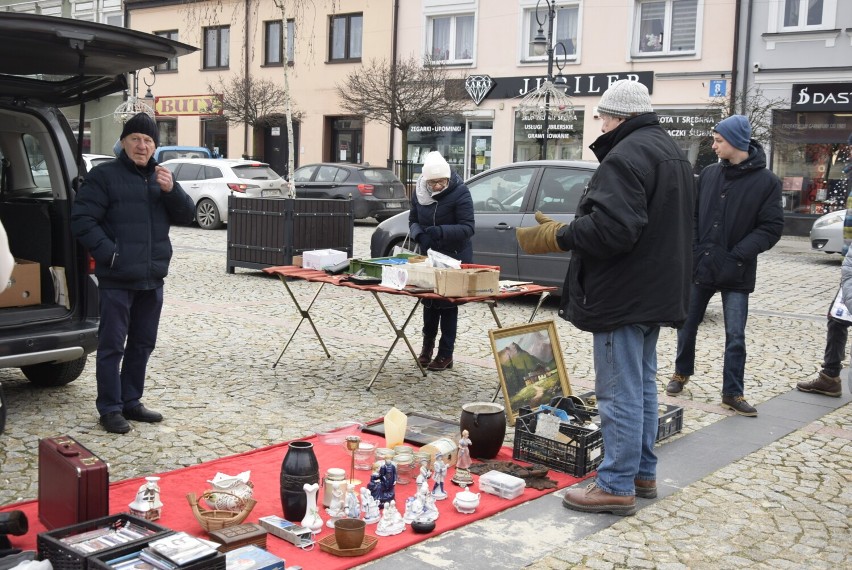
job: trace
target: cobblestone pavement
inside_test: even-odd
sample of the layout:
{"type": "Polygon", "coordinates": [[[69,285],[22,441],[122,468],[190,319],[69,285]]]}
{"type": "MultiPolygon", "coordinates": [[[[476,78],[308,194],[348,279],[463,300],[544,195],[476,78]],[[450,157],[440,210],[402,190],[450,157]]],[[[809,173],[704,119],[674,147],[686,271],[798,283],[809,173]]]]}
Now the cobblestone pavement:
{"type": "MultiPolygon", "coordinates": [[[[345,288],[325,287],[311,312],[332,356],[327,359],[306,323],[299,330],[278,367],[271,368],[300,316],[278,279],[248,269],[226,274],[226,231],[204,231],[194,227],[172,229],[175,254],[167,284],[158,345],[150,361],[145,403],[167,416],[162,424],[136,424],[128,436],[108,435],[97,426],[93,357],[82,377],[64,388],[34,389],[17,370],[0,370],[9,408],[6,431],[0,438],[0,506],[37,496],[37,439],[68,432],[110,463],[114,480],[161,472],[309,434],[354,418],[369,419],[383,415],[391,407],[457,419],[463,403],[491,399],[498,384],[487,331],[495,325],[486,306],[470,303],[461,309],[455,369],[421,378],[401,345],[396,348],[369,393],[365,388],[394,335],[372,296],[345,288]]],[[[571,545],[556,544],[531,566],[536,569],[581,567],[752,568],[850,567],[850,510],[852,499],[852,406],[848,405],[616,523],[571,545]]],[[[754,406],[791,390],[796,382],[817,374],[824,346],[826,309],[837,289],[841,257],[810,252],[806,238],[785,238],[760,260],[757,292],[752,295],[747,337],[746,397],[754,406]]],[[[699,332],[696,374],[680,398],[665,397],[664,386],[673,369],[676,338],[673,330],[663,330],[659,343],[660,401],[680,404],[685,410],[683,435],[703,428],[733,413],[719,407],[724,333],[719,297],[715,297],[699,332]]],[[[552,299],[541,310],[537,319],[554,318],[572,388],[578,392],[592,387],[591,337],[557,317],[552,299]]],[[[526,323],[534,304],[530,299],[502,303],[497,310],[503,325],[526,323]]],[[[368,256],[372,225],[356,225],[355,256],[368,256]]],[[[384,299],[395,320],[402,320],[412,306],[412,299],[390,296],[384,299]]],[[[303,306],[309,302],[317,285],[295,280],[290,284],[303,306]]],[[[408,330],[415,348],[420,347],[417,315],[408,330]]]]}

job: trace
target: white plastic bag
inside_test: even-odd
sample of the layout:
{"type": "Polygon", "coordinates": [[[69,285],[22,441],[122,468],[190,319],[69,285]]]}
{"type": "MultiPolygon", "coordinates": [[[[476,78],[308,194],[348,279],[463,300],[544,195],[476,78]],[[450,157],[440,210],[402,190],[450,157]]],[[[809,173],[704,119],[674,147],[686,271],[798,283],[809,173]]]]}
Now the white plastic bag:
{"type": "Polygon", "coordinates": [[[430,249],[427,253],[429,263],[436,268],[447,268],[460,269],[462,265],[460,261],[437,251],[430,249]]]}

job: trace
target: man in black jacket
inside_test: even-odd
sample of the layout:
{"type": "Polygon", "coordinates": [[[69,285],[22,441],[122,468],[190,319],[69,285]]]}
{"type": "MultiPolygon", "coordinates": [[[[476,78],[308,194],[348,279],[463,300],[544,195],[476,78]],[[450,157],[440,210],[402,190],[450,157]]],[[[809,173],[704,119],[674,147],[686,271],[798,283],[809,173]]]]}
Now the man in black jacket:
{"type": "Polygon", "coordinates": [[[715,126],[713,134],[713,148],[721,161],[705,168],[699,176],[695,218],[695,232],[693,250],[693,283],[687,320],[678,333],[677,354],[674,373],[667,387],[667,394],[674,396],[680,393],[694,371],[697,330],[710,300],[717,291],[721,292],[726,337],[723,369],[722,406],[744,416],[755,417],[758,411],[744,399],[744,372],[746,356],[745,334],[749,295],[755,288],[758,255],[774,246],[781,237],[784,221],[780,180],[766,166],[766,158],[762,146],[751,138],[751,128],[747,118],[741,115],[732,115],[715,126]]]}
{"type": "Polygon", "coordinates": [[[601,162],[577,207],[576,219],[566,226],[536,212],[540,226],[516,230],[519,243],[527,253],[572,251],[559,313],[577,327],[593,333],[596,396],[600,415],[605,452],[594,482],[585,489],[568,489],[562,504],[567,508],[587,512],[611,512],[622,516],[635,513],[635,497],[656,498],[656,458],[654,447],[658,425],[656,345],[661,326],[678,326],[685,320],[688,303],[694,184],[691,165],[681,149],[659,124],[646,87],[638,82],[623,80],[612,83],[598,104],[603,134],[590,147],[601,162]]]}
{"type": "Polygon", "coordinates": [[[194,202],[175,181],[171,172],[154,161],[152,157],[158,143],[158,129],[154,119],[140,112],[125,123],[120,139],[122,150],[117,159],[100,165],[87,174],[74,202],[71,219],[72,228],[80,243],[89,250],[96,263],[95,273],[98,278],[100,319],[96,369],[98,392],[96,403],[101,423],[107,432],[123,434],[131,430],[127,419],[144,422],[162,422],[162,415],[145,407],[141,402],[148,359],[155,346],[163,297],[163,280],[167,274],[172,251],[168,233],[171,224],[190,224],[194,216],[194,202]]]}

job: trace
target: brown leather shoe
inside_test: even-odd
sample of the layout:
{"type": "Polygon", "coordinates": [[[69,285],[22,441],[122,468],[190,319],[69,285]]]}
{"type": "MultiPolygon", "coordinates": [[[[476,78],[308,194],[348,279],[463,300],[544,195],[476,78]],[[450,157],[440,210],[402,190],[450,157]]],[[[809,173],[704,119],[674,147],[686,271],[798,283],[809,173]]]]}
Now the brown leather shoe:
{"type": "Polygon", "coordinates": [[[418,361],[422,367],[426,367],[430,364],[435,345],[435,338],[425,338],[424,337],[420,355],[418,357],[418,361]]]}
{"type": "Polygon", "coordinates": [[[802,381],[797,383],[797,389],[804,392],[811,392],[839,398],[842,394],[842,386],[840,377],[831,377],[820,371],[817,378],[809,381],[802,381]]]}
{"type": "Polygon", "coordinates": [[[675,396],[679,394],[683,391],[684,386],[689,382],[690,376],[688,375],[683,375],[678,373],[674,373],[671,378],[671,379],[666,388],[667,395],[671,396],[675,396]]]}
{"type": "Polygon", "coordinates": [[[648,499],[652,499],[657,498],[657,489],[655,480],[651,480],[635,479],[634,481],[636,497],[648,499]]]}
{"type": "Polygon", "coordinates": [[[431,371],[441,371],[453,368],[453,360],[452,356],[447,357],[438,355],[428,366],[427,369],[431,371]]]}
{"type": "Polygon", "coordinates": [[[584,489],[577,488],[568,490],[565,494],[562,503],[565,508],[583,512],[598,513],[608,512],[620,516],[627,516],[632,515],[636,512],[635,496],[620,496],[607,493],[598,487],[596,483],[592,483],[584,489]]]}

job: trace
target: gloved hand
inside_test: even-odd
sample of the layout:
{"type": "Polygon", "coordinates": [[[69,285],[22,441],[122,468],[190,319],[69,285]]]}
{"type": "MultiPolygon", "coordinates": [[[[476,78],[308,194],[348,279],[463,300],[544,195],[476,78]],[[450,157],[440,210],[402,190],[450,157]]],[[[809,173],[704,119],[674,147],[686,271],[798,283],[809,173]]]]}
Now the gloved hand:
{"type": "Polygon", "coordinates": [[[432,248],[432,241],[428,233],[424,232],[418,235],[416,239],[417,243],[420,245],[420,249],[421,253],[425,255],[428,250],[432,248]]]}
{"type": "Polygon", "coordinates": [[[429,236],[434,243],[442,239],[443,235],[442,227],[438,226],[430,226],[423,229],[429,236]]]}
{"type": "Polygon", "coordinates": [[[539,225],[527,228],[520,228],[516,230],[516,235],[519,245],[526,253],[535,254],[557,252],[563,251],[559,246],[557,242],[556,235],[559,229],[567,224],[554,221],[539,211],[536,211],[535,218],[539,225]]]}

